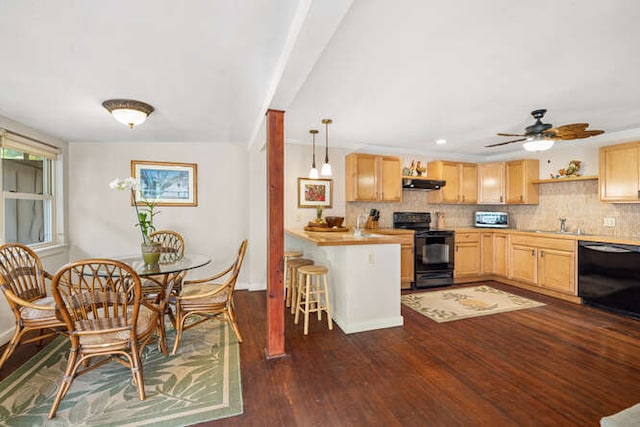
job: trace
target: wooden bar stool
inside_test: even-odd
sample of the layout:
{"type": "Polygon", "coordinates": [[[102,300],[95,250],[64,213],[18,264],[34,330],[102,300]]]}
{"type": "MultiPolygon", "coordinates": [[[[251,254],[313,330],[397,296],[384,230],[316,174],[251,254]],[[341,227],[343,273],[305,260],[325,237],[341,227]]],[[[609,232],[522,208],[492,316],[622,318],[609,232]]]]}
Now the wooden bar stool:
{"type": "Polygon", "coordinates": [[[290,313],[295,315],[295,309],[296,293],[298,286],[298,269],[303,266],[311,265],[315,264],[313,260],[304,258],[297,258],[289,260],[287,263],[288,273],[288,282],[286,290],[286,306],[291,308],[290,313]]]}
{"type": "Polygon", "coordinates": [[[289,293],[290,295],[289,286],[289,274],[288,261],[294,258],[300,258],[303,254],[303,252],[298,250],[290,250],[284,252],[283,258],[284,260],[283,264],[284,270],[284,279],[285,293],[285,297],[286,307],[290,306],[289,293]]]}
{"type": "Polygon", "coordinates": [[[298,287],[296,303],[296,311],[294,324],[298,324],[299,314],[304,312],[304,335],[308,334],[309,313],[314,312],[318,312],[318,320],[321,320],[323,310],[327,313],[329,331],[333,329],[333,325],[331,316],[330,303],[327,281],[328,267],[317,265],[306,265],[298,268],[298,287]],[[315,284],[313,279],[315,276],[315,284]]]}

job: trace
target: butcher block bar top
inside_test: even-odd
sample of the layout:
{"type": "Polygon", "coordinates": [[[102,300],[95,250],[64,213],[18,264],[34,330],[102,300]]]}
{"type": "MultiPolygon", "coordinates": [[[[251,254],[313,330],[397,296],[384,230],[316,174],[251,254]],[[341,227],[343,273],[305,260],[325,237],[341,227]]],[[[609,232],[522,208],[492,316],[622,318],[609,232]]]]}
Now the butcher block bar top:
{"type": "Polygon", "coordinates": [[[302,229],[287,229],[286,233],[290,235],[314,244],[319,246],[365,245],[380,244],[398,244],[403,241],[394,235],[409,234],[413,234],[413,230],[398,230],[384,229],[378,230],[362,229],[362,237],[356,237],[353,229],[345,232],[324,232],[306,231],[302,229]]]}

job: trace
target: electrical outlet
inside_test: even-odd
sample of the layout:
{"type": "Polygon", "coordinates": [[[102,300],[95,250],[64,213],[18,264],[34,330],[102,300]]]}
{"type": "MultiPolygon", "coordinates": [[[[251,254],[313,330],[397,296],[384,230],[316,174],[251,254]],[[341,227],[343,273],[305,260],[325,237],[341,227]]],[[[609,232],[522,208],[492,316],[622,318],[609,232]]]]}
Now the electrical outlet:
{"type": "Polygon", "coordinates": [[[375,264],[375,254],[374,252],[370,252],[368,255],[368,263],[371,264],[375,264]]]}
{"type": "Polygon", "coordinates": [[[615,217],[605,217],[603,223],[604,226],[607,227],[615,227],[616,225],[616,221],[615,217]]]}

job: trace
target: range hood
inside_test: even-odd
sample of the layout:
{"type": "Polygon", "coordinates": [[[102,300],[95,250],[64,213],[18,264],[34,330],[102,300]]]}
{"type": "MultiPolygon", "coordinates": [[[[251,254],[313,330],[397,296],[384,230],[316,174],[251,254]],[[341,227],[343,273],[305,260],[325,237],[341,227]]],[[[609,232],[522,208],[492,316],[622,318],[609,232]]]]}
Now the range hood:
{"type": "Polygon", "coordinates": [[[403,189],[416,190],[438,190],[446,185],[446,181],[419,177],[403,177],[403,189]]]}

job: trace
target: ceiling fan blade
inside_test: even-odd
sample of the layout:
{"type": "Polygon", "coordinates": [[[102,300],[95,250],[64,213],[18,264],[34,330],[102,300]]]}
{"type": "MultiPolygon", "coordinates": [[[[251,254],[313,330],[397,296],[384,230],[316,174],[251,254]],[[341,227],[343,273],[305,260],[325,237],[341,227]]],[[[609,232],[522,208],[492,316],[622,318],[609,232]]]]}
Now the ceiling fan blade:
{"type": "MultiPolygon", "coordinates": [[[[587,130],[575,133],[571,139],[582,139],[587,138],[592,136],[596,136],[604,133],[604,131],[602,130],[587,130]]],[[[568,138],[562,138],[565,139],[570,139],[568,138]]]]}
{"type": "Polygon", "coordinates": [[[572,123],[574,124],[570,124],[559,126],[553,129],[565,130],[565,129],[569,130],[569,129],[573,130],[578,129],[585,129],[590,125],[587,123],[572,123]]]}
{"type": "Polygon", "coordinates": [[[504,142],[484,146],[487,148],[495,147],[505,145],[517,142],[525,141],[527,139],[525,138],[520,138],[522,139],[518,139],[504,142]]]}
{"type": "Polygon", "coordinates": [[[517,134],[501,133],[497,133],[498,136],[515,137],[523,137],[527,135],[517,134]]]}
{"type": "Polygon", "coordinates": [[[590,125],[587,123],[577,123],[573,124],[565,125],[550,129],[545,133],[545,135],[555,139],[570,140],[577,139],[581,139],[602,134],[605,131],[599,130],[585,130],[590,125]]]}

